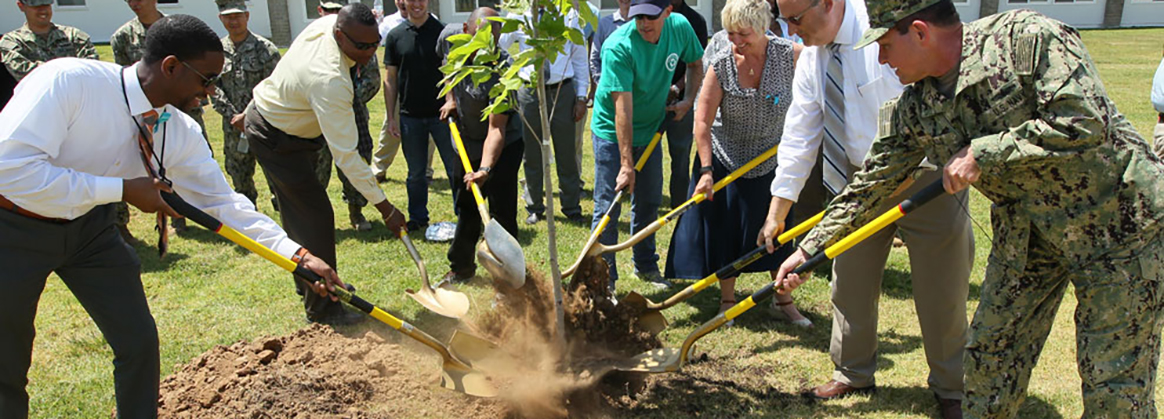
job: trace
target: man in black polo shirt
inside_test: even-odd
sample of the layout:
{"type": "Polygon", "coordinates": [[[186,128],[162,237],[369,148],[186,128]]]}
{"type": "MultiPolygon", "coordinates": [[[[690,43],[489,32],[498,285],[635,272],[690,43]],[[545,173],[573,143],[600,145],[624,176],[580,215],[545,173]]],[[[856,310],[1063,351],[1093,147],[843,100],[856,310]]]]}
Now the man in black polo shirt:
{"type": "MultiPolygon", "coordinates": [[[[401,145],[408,167],[406,186],[408,198],[408,230],[413,231],[427,227],[429,220],[427,207],[428,193],[426,176],[428,136],[432,136],[444,165],[451,187],[453,176],[452,170],[460,163],[453,148],[448,127],[439,119],[439,110],[443,101],[438,100],[441,58],[437,53],[436,44],[445,25],[429,14],[426,0],[405,0],[405,9],[401,11],[408,19],[389,32],[385,41],[384,63],[386,68],[384,87],[388,129],[390,134],[401,138],[401,145]],[[394,118],[399,101],[399,122],[394,118]]],[[[454,193],[454,208],[457,200],[454,193]]]]}
{"type": "MultiPolygon", "coordinates": [[[[668,154],[671,160],[670,166],[671,172],[668,189],[670,198],[670,204],[673,209],[685,202],[690,195],[688,189],[692,169],[690,161],[693,138],[693,118],[694,112],[687,112],[680,120],[667,120],[665,130],[668,154]]],[[[699,12],[687,5],[684,0],[672,0],[673,13],[677,13],[683,16],[692,27],[701,46],[706,49],[709,37],[706,22],[699,12]]],[[[685,87],[686,63],[680,63],[676,68],[672,80],[671,89],[666,104],[670,105],[684,98],[685,87]]],[[[701,86],[693,86],[691,88],[697,89],[701,86]]]]}

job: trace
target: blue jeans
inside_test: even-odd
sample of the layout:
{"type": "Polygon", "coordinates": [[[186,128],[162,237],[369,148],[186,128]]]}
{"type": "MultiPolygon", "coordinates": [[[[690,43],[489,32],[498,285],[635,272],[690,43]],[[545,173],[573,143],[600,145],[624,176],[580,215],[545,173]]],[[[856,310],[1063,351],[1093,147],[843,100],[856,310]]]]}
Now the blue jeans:
{"type": "Polygon", "coordinates": [[[670,165],[669,191],[670,207],[675,208],[687,201],[690,196],[688,192],[690,180],[691,156],[691,149],[693,141],[693,121],[694,109],[688,111],[682,119],[678,121],[669,118],[665,123],[666,147],[671,160],[670,165]]]}
{"type": "MultiPolygon", "coordinates": [[[[634,191],[631,197],[631,220],[630,225],[632,234],[656,220],[662,197],[662,153],[656,150],[647,160],[641,171],[636,174],[634,191]]],[[[598,137],[592,137],[595,164],[594,209],[591,230],[595,228],[610,205],[616,193],[615,189],[617,176],[620,168],[620,155],[618,144],[598,137]]],[[[660,271],[657,264],[659,257],[656,252],[655,236],[652,234],[633,246],[633,260],[636,273],[651,273],[660,271]]],[[[611,213],[612,221],[600,236],[599,242],[608,245],[614,244],[618,241],[617,220],[621,211],[618,205],[611,213]]],[[[609,266],[610,277],[612,282],[618,279],[615,255],[610,253],[603,255],[609,266]]],[[[646,147],[633,147],[634,158],[636,162],[646,147]]]]}
{"type": "MultiPolygon", "coordinates": [[[[453,168],[460,163],[453,145],[448,125],[437,117],[421,118],[400,115],[401,146],[408,168],[406,187],[408,199],[408,213],[410,221],[426,224],[430,221],[427,207],[428,195],[428,184],[425,173],[427,166],[428,140],[430,134],[436,146],[452,188],[453,168]]],[[[457,194],[453,194],[454,200],[453,205],[455,210],[457,194]]]]}

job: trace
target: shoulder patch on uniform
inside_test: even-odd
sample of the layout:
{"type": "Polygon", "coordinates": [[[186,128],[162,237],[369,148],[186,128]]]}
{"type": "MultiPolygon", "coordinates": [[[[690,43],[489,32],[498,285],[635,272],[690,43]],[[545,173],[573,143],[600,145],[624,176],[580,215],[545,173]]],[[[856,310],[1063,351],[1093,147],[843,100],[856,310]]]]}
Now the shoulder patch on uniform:
{"type": "Polygon", "coordinates": [[[1019,35],[1015,41],[1014,54],[1016,72],[1021,76],[1028,76],[1033,74],[1038,65],[1038,57],[1039,51],[1038,47],[1039,41],[1039,34],[1037,33],[1024,33],[1019,35]]]}
{"type": "Polygon", "coordinates": [[[896,134],[896,128],[893,122],[893,117],[898,105],[898,99],[888,101],[880,108],[878,122],[878,129],[876,139],[884,138],[892,136],[896,134]]]}

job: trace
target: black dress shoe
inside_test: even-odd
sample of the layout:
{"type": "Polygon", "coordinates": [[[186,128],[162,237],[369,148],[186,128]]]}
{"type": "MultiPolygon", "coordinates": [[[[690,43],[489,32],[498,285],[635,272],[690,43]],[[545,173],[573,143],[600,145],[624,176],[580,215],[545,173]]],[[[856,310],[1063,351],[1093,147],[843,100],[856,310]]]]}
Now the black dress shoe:
{"type": "Polygon", "coordinates": [[[940,415],[943,419],[962,419],[962,411],[961,407],[962,401],[957,399],[948,399],[942,398],[935,393],[935,398],[938,404],[940,415]]]}
{"type": "Polygon", "coordinates": [[[592,220],[583,214],[580,213],[566,216],[567,221],[576,224],[584,224],[588,223],[592,220]]]}
{"type": "Polygon", "coordinates": [[[337,307],[338,309],[331,314],[315,318],[308,316],[308,321],[323,324],[335,326],[345,326],[358,324],[365,321],[369,318],[365,313],[349,310],[342,307],[337,307]]]}

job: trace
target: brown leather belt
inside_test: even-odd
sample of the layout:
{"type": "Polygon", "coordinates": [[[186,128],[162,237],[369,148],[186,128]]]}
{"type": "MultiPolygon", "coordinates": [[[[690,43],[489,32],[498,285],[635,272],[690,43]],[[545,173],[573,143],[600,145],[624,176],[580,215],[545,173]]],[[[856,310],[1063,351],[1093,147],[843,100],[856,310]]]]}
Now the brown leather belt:
{"type": "Polygon", "coordinates": [[[27,210],[16,205],[12,202],[2,195],[0,195],[0,208],[4,209],[29,218],[57,223],[65,223],[71,221],[66,219],[45,217],[27,210]]]}

